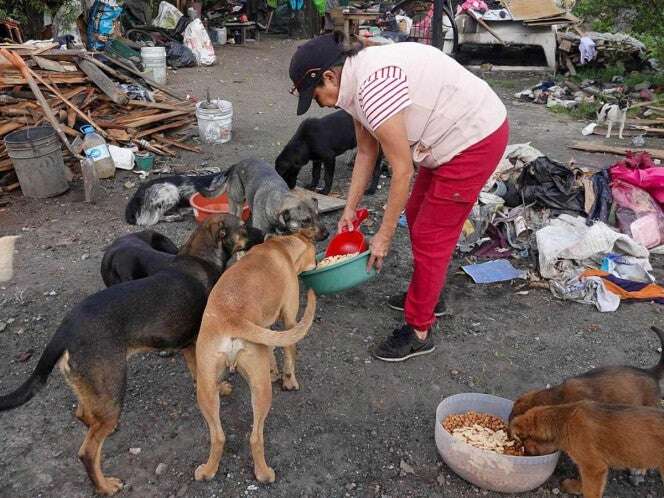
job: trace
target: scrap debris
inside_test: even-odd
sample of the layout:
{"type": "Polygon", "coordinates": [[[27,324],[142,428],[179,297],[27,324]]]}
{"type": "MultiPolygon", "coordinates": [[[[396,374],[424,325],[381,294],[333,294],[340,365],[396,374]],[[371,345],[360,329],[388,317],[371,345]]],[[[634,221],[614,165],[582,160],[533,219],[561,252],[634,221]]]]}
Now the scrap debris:
{"type": "MultiPolygon", "coordinates": [[[[123,147],[137,147],[161,156],[175,157],[177,149],[199,152],[197,147],[182,143],[183,139],[174,134],[185,133],[194,121],[195,108],[192,102],[145,76],[125,61],[99,53],[83,50],[55,50],[52,42],[0,45],[0,139],[12,132],[23,128],[49,124],[57,131],[65,147],[66,160],[80,159],[80,151],[73,146],[82,136],[81,125],[90,124],[111,144],[123,147]]],[[[8,191],[18,188],[18,182],[5,146],[0,140],[0,189],[8,191]]]]}

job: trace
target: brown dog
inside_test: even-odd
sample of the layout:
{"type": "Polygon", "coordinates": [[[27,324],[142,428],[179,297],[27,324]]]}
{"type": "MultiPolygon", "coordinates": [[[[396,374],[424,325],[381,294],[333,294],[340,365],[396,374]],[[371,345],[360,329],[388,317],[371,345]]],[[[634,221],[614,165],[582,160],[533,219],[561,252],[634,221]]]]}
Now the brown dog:
{"type": "Polygon", "coordinates": [[[569,403],[584,400],[591,400],[596,402],[642,406],[657,406],[662,396],[659,382],[664,374],[664,331],[654,326],[650,328],[659,336],[663,352],[657,365],[649,369],[644,369],[627,366],[604,367],[591,370],[581,375],[567,379],[563,383],[547,389],[531,391],[521,396],[514,404],[509,420],[526,412],[536,406],[555,405],[569,403]]]}
{"type": "Polygon", "coordinates": [[[583,494],[583,498],[602,498],[609,469],[642,468],[658,468],[664,479],[664,411],[655,408],[597,403],[590,401],[581,401],[573,403],[554,406],[544,406],[532,408],[526,414],[515,417],[510,424],[510,433],[521,440],[530,454],[546,454],[559,449],[567,453],[579,468],[581,480],[564,480],[562,487],[565,492],[573,494],[583,494]]]}
{"type": "MultiPolygon", "coordinates": [[[[103,442],[116,428],[122,409],[126,386],[128,357],[138,352],[161,350],[181,351],[191,371],[195,376],[195,356],[194,345],[209,293],[233,254],[262,241],[262,232],[247,227],[235,216],[224,214],[211,217],[196,229],[171,263],[149,277],[123,282],[89,296],[68,313],[46,347],[32,375],[13,392],[0,397],[0,411],[14,409],[27,402],[44,386],[55,365],[59,365],[68,383],[78,398],[76,417],[87,426],[88,432],[78,454],[97,492],[104,495],[111,495],[122,489],[122,482],[117,478],[104,475],[101,465],[103,442]]],[[[219,387],[228,392],[228,385],[219,387]]]]}
{"type": "Polygon", "coordinates": [[[305,312],[300,322],[296,323],[299,304],[299,289],[298,274],[315,266],[315,247],[304,234],[287,236],[274,236],[250,251],[221,277],[210,294],[196,344],[197,388],[198,404],[209,427],[211,444],[208,461],[195,470],[195,480],[212,479],[216,474],[223,451],[225,439],[219,416],[219,393],[218,380],[226,368],[237,368],[250,385],[253,410],[253,425],[250,441],[256,479],[261,482],[274,482],[275,474],[265,461],[263,435],[264,422],[272,403],[271,371],[272,347],[284,347],[283,386],[287,389],[298,389],[295,373],[295,344],[306,335],[313,322],[316,300],[313,290],[309,290],[305,312]],[[268,330],[279,318],[289,330],[281,331],[268,330]]]}

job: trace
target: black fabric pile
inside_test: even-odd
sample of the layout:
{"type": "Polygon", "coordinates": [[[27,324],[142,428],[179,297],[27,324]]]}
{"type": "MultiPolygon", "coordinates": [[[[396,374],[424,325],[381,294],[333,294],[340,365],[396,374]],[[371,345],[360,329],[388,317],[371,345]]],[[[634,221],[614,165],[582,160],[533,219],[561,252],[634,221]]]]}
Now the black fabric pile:
{"type": "Polygon", "coordinates": [[[506,206],[513,207],[523,204],[534,204],[540,207],[552,209],[556,211],[585,214],[584,207],[584,189],[577,185],[575,172],[566,166],[546,157],[539,157],[524,167],[515,185],[508,185],[508,193],[504,196],[506,206]]]}

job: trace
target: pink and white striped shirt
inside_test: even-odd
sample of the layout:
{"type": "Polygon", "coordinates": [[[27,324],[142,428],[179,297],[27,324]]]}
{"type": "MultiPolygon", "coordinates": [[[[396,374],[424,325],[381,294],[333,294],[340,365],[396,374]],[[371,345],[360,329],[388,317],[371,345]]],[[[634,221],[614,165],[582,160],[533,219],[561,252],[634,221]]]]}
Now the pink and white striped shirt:
{"type": "Polygon", "coordinates": [[[407,78],[404,72],[398,66],[387,66],[375,72],[361,84],[358,94],[358,103],[367,120],[372,132],[376,131],[385,121],[412,104],[409,94],[407,78]]]}

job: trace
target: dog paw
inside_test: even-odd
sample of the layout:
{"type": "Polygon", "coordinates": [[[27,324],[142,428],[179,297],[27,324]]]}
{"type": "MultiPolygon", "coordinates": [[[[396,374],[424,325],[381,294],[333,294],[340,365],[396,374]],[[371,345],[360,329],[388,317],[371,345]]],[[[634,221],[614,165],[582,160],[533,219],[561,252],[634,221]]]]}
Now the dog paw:
{"type": "Polygon", "coordinates": [[[299,390],[300,388],[299,384],[295,376],[291,374],[284,374],[282,377],[282,389],[286,391],[290,391],[299,390]]]}
{"type": "Polygon", "coordinates": [[[222,396],[227,396],[231,394],[233,389],[232,384],[228,382],[224,381],[218,383],[219,394],[222,396]]]}
{"type": "Polygon", "coordinates": [[[123,483],[120,479],[113,477],[105,477],[102,482],[101,481],[97,487],[97,492],[102,495],[109,496],[115,494],[123,488],[123,483]]]}
{"type": "Polygon", "coordinates": [[[198,467],[195,471],[195,481],[209,480],[213,479],[217,472],[209,470],[207,464],[203,464],[198,466],[198,467]]]}
{"type": "Polygon", "coordinates": [[[274,470],[270,467],[266,467],[266,469],[260,470],[256,468],[255,471],[255,475],[257,480],[262,483],[274,483],[276,476],[274,470]]]}
{"type": "Polygon", "coordinates": [[[565,493],[576,495],[580,495],[582,492],[582,488],[581,481],[574,479],[566,479],[562,481],[561,488],[565,493]]]}

